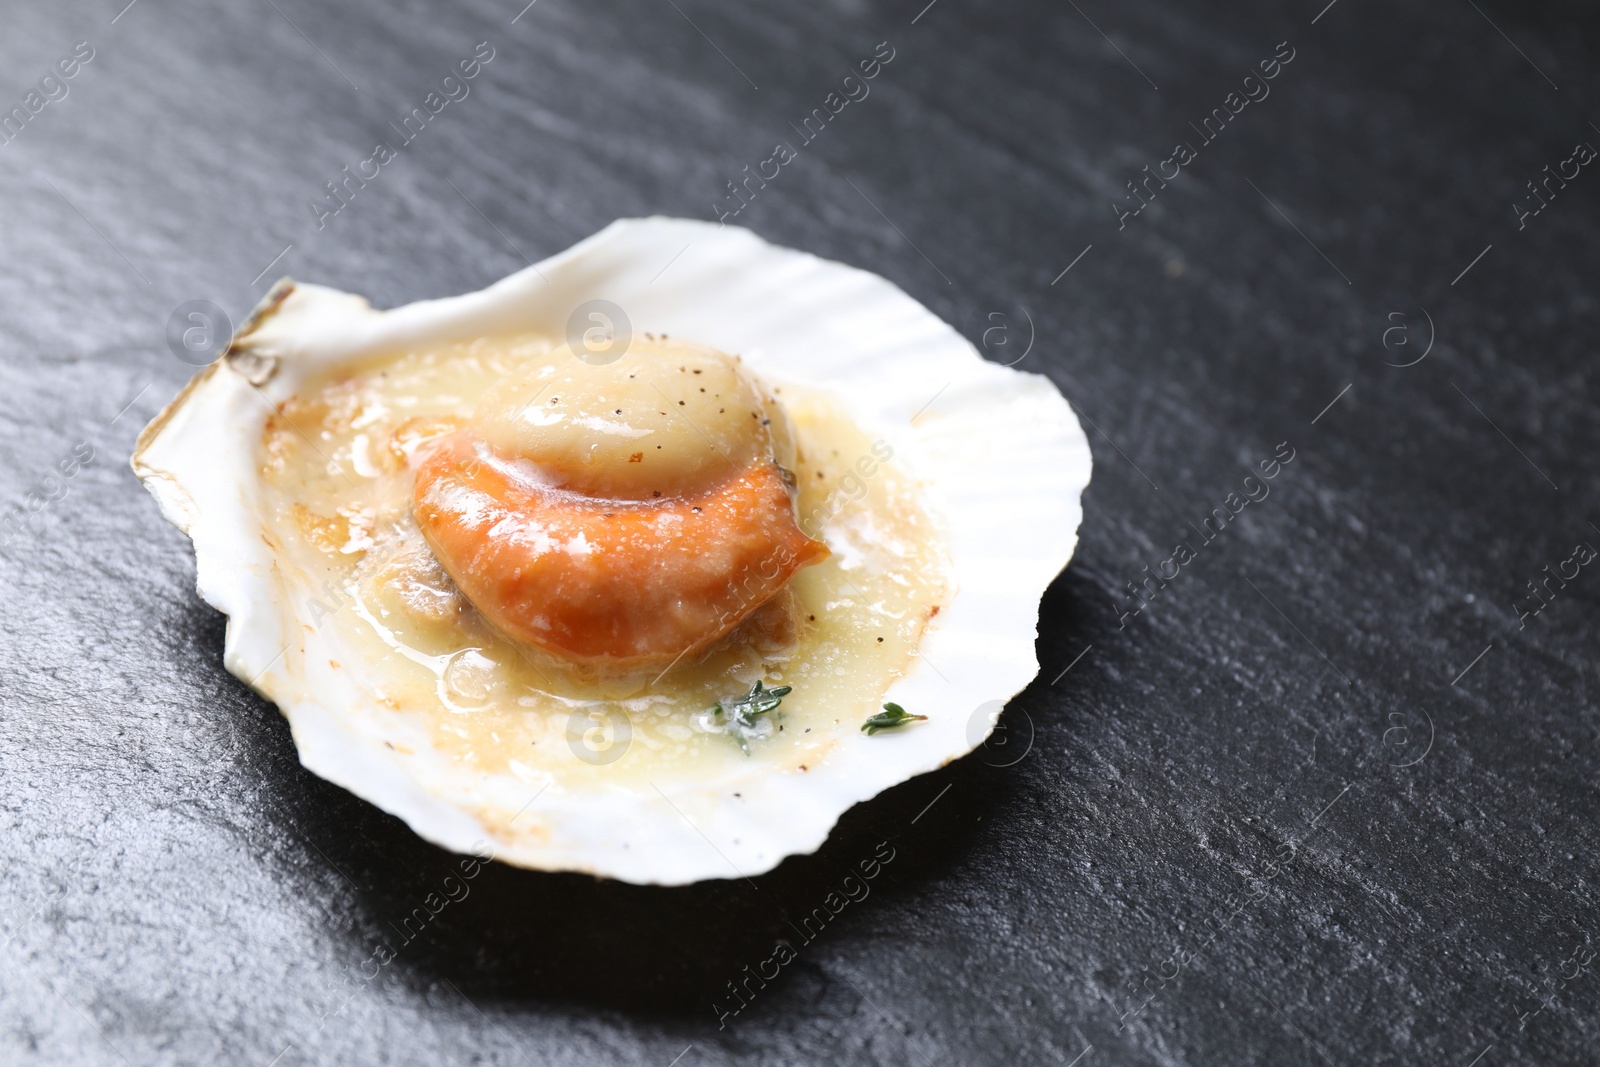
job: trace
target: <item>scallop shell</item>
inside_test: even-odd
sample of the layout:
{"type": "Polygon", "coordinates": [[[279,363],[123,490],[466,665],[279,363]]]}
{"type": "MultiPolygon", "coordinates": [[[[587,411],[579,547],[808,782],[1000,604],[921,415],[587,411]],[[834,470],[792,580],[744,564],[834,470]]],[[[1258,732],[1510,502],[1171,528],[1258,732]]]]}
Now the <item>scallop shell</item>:
{"type": "Polygon", "coordinates": [[[844,810],[886,789],[965,755],[988,738],[1004,702],[1035,678],[1038,601],[1072,556],[1091,464],[1088,443],[1068,403],[1047,378],[988,363],[950,326],[882,277],[769,243],[740,228],[685,219],[619,220],[594,236],[479,292],[378,311],[360,297],[313,285],[280,281],[237,333],[225,356],[202,370],[141,435],[131,463],[168,518],[194,540],[200,597],[228,616],[225,667],[282,709],[305,767],[406,821],[421,837],[453,851],[484,853],[526,868],[587,872],[637,883],[671,885],[767,872],[787,856],[817,850],[844,810]],[[427,748],[402,761],[388,744],[394,729],[348,672],[318,666],[338,657],[335,628],[310,628],[284,565],[263,538],[255,450],[271,406],[293,395],[309,374],[374,353],[519,331],[563,336],[574,307],[599,297],[625,308],[634,326],[740,353],[756,373],[820,386],[846,400],[862,426],[893,444],[896,456],[923,483],[927,505],[945,529],[957,591],[922,640],[921,657],[885,698],[930,716],[928,721],[879,739],[854,731],[806,773],[776,773],[757,754],[729,779],[660,791],[643,787],[579,793],[550,788],[509,829],[486,824],[481,812],[525,807],[534,789],[522,779],[461,769],[427,748]],[[305,656],[284,656],[290,643],[304,644],[305,656]]]}

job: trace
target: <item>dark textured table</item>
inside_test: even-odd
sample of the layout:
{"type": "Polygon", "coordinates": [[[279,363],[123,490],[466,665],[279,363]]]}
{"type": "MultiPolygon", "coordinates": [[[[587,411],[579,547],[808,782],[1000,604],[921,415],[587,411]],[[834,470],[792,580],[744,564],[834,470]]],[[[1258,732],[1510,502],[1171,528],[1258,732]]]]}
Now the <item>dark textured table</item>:
{"type": "Polygon", "coordinates": [[[473,0],[456,4],[39,0],[8,5],[0,34],[0,143],[4,697],[0,757],[0,1062],[66,1064],[1289,1064],[1593,1063],[1600,1027],[1596,570],[1596,376],[1599,20],[1575,4],[1496,0],[1022,4],[851,0],[757,6],[696,0],[473,0]],[[412,942],[396,931],[455,862],[390,817],[300,769],[283,719],[220,667],[223,621],[195,596],[192,553],[127,470],[134,434],[192,372],[167,341],[174,308],[212,300],[236,322],[280,274],[363,292],[381,307],[480,287],[625,215],[713,217],[888,276],[1002,361],[1051,376],[1081,413],[1098,461],[1077,558],[1042,603],[1039,679],[1013,703],[986,749],[850,812],[823,850],[758,879],[661,890],[489,867],[412,942]],[[890,854],[870,889],[808,943],[794,929],[852,866],[890,854]],[[728,190],[781,142],[798,155],[744,203],[728,190]],[[382,142],[396,150],[370,181],[327,195],[382,142]],[[783,938],[797,955],[772,982],[744,984],[783,938]],[[493,53],[462,94],[441,81],[476,50],[493,53]],[[893,56],[864,90],[844,78],[881,48],[893,56]]]}

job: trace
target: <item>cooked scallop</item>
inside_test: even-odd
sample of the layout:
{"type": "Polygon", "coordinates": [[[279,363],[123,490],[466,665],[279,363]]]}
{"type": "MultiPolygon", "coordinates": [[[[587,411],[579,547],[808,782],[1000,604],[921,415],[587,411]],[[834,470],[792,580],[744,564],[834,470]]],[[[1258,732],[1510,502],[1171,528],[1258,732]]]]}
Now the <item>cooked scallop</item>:
{"type": "Polygon", "coordinates": [[[434,443],[416,473],[412,512],[435,557],[483,617],[505,635],[569,661],[611,670],[665,667],[718,641],[782,591],[797,571],[828,556],[828,547],[800,531],[795,513],[792,472],[777,463],[772,425],[781,408],[741,372],[736,361],[713,350],[652,343],[637,345],[621,361],[591,367],[565,349],[492,387],[479,403],[470,425],[434,443]]]}
{"type": "Polygon", "coordinates": [[[666,884],[755,874],[819,845],[847,807],[968,752],[989,734],[1001,704],[1033,678],[1038,598],[1072,555],[1090,454],[1071,409],[1048,379],[986,363],[957,333],[877,276],[772,246],[737,228],[654,218],[626,222],[480,293],[377,312],[357,296],[280,281],[218,362],[204,369],[143,433],[132,463],[168,517],[193,537],[201,597],[230,616],[224,664],[283,710],[305,766],[399,816],[430,841],[523,866],[666,884]],[[614,352],[595,360],[575,328],[597,304],[620,324],[614,352]]]}

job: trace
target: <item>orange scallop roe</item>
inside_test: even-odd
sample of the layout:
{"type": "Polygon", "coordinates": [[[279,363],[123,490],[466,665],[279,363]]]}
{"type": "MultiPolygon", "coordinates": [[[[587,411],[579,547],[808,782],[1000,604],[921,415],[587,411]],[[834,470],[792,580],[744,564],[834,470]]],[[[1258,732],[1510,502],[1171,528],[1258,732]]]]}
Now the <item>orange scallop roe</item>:
{"type": "Polygon", "coordinates": [[[489,622],[512,638],[577,663],[620,668],[662,667],[719,639],[780,592],[799,569],[827,558],[828,548],[799,531],[791,491],[778,465],[769,459],[730,469],[727,476],[683,495],[639,500],[601,499],[558,487],[532,464],[497,451],[469,430],[443,437],[418,468],[412,508],[426,541],[460,590],[489,622]]]}

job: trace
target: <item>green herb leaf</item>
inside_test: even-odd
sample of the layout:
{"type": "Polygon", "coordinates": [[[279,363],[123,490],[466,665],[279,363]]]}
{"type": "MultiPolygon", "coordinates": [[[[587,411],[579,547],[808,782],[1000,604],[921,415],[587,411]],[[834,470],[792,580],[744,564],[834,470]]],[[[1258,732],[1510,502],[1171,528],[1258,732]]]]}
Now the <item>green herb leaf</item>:
{"type": "Polygon", "coordinates": [[[758,718],[778,708],[783,698],[791,692],[791,686],[780,686],[770,689],[765,689],[762,681],[758,680],[746,695],[718,702],[712,709],[712,714],[728,724],[729,732],[734,735],[745,754],[749,754],[749,740],[763,736],[759,730],[758,718]]]}
{"type": "Polygon", "coordinates": [[[925,721],[928,717],[924,715],[910,714],[897,704],[891,702],[883,705],[884,710],[866,720],[861,729],[870,736],[880,731],[900,727],[914,721],[925,721]]]}

